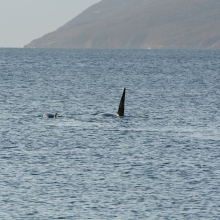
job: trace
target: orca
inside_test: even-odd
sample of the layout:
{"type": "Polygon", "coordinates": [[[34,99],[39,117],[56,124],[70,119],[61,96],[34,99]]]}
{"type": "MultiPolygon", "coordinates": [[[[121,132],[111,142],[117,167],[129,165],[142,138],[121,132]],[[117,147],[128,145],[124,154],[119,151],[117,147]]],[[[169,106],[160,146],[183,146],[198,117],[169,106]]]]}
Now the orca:
{"type": "Polygon", "coordinates": [[[46,113],[42,116],[45,118],[57,118],[57,111],[55,114],[50,113],[46,113]]]}
{"type": "Polygon", "coordinates": [[[101,114],[101,116],[108,117],[116,117],[114,116],[122,117],[124,116],[124,112],[125,100],[125,94],[126,88],[124,88],[121,98],[117,113],[116,115],[114,114],[109,113],[105,113],[101,114]]]}

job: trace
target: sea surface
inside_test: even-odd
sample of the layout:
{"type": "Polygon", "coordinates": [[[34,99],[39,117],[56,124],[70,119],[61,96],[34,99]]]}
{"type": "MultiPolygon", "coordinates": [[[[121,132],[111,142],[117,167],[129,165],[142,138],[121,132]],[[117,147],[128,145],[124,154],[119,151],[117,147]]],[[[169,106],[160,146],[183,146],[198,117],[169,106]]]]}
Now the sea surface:
{"type": "Polygon", "coordinates": [[[92,219],[97,220],[114,219],[125,220],[148,219],[178,219],[220,219],[220,50],[73,50],[51,49],[14,49],[0,48],[0,219],[92,219]],[[102,117],[101,113],[116,113],[122,92],[126,87],[125,110],[125,117],[102,117]],[[42,118],[45,112],[58,114],[58,118],[42,118]]]}

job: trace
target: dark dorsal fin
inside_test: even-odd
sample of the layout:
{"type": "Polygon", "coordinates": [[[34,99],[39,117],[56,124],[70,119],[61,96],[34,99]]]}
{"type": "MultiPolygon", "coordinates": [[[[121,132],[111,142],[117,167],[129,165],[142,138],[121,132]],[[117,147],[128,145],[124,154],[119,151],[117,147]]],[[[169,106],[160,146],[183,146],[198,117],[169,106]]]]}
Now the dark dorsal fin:
{"type": "Polygon", "coordinates": [[[124,116],[124,109],[125,97],[125,93],[126,89],[124,88],[122,96],[120,102],[117,114],[117,116],[124,116]]]}

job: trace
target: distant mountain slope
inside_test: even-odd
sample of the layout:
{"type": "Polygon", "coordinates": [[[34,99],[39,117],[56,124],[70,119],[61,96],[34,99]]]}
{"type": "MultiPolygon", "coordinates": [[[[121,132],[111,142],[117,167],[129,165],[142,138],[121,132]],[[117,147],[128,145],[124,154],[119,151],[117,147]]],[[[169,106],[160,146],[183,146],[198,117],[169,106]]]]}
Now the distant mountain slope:
{"type": "Polygon", "coordinates": [[[216,49],[220,49],[220,0],[104,0],[92,6],[57,30],[31,42],[24,47],[29,48],[95,48],[99,49],[116,48],[128,49],[139,48],[143,49],[150,48],[202,48],[206,49],[211,48],[216,49]]]}

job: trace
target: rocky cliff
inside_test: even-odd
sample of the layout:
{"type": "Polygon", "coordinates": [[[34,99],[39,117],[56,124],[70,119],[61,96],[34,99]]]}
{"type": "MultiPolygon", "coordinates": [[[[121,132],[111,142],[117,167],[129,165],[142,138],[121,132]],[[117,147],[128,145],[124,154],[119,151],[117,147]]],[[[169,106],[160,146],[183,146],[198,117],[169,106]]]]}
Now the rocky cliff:
{"type": "Polygon", "coordinates": [[[31,42],[24,47],[29,48],[85,48],[108,49],[116,48],[129,49],[166,48],[175,48],[220,49],[220,0],[103,0],[92,6],[57,30],[31,42]]]}

